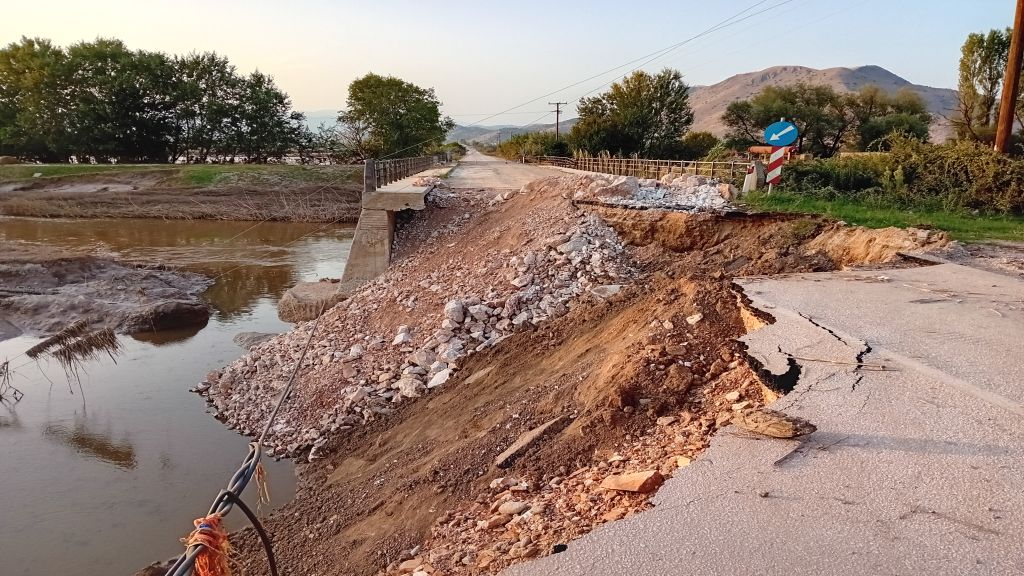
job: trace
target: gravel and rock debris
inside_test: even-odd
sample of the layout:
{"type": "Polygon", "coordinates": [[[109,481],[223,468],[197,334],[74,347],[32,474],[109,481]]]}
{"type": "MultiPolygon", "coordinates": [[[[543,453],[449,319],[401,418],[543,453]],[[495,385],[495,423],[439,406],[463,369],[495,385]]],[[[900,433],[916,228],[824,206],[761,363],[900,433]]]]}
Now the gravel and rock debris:
{"type": "MultiPolygon", "coordinates": [[[[575,194],[600,178],[571,176],[539,179],[515,192],[435,188],[424,211],[400,219],[392,268],[325,314],[292,394],[269,438],[276,454],[301,455],[298,497],[266,522],[289,573],[490,574],[518,561],[563,550],[577,537],[602,524],[642,511],[659,485],[698,459],[713,434],[737,420],[780,434],[808,433],[814,425],[787,420],[780,429],[762,408],[778,397],[752,370],[737,337],[772,320],[768,315],[747,309],[741,292],[730,281],[735,276],[835,269],[847,265],[890,261],[902,250],[936,248],[949,238],[896,230],[855,232],[823,219],[796,216],[719,214],[716,210],[637,209],[613,202],[581,201],[575,194]]],[[[263,343],[202,385],[221,418],[244,433],[258,432],[297,360],[312,324],[303,322],[292,332],[263,343]]],[[[259,545],[250,529],[235,535],[240,574],[265,573],[259,545]]]]}
{"type": "MultiPolygon", "coordinates": [[[[347,301],[325,313],[291,399],[272,428],[266,445],[276,454],[293,456],[309,448],[312,459],[331,435],[392,412],[397,405],[443,385],[469,356],[495,346],[517,331],[532,329],[548,320],[565,315],[579,299],[593,293],[603,297],[631,279],[619,236],[598,217],[562,203],[559,210],[537,209],[488,232],[482,240],[483,250],[474,255],[475,265],[465,258],[464,238],[458,237],[472,213],[457,215],[448,225],[428,231],[409,225],[399,235],[398,243],[433,247],[446,268],[417,266],[413,258],[398,259],[388,272],[351,295],[347,301]],[[501,242],[514,229],[524,240],[511,244],[501,242]],[[394,306],[403,312],[394,319],[394,306]]],[[[298,360],[312,324],[306,322],[292,332],[253,347],[248,355],[209,377],[199,389],[207,393],[220,418],[247,435],[260,427],[298,360]]],[[[427,200],[437,208],[458,203],[451,192],[436,189],[427,200]]]]}

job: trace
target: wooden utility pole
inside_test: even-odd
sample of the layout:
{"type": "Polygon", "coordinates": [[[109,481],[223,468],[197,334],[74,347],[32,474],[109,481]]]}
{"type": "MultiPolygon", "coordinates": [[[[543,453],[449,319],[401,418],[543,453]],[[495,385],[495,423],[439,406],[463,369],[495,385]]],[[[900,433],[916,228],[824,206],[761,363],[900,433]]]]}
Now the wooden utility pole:
{"type": "Polygon", "coordinates": [[[1008,148],[1010,137],[1013,131],[1016,104],[1019,92],[1019,87],[1021,68],[1024,63],[1024,42],[1022,42],[1022,32],[1024,32],[1024,0],[1017,0],[1016,9],[1006,70],[1004,85],[1002,93],[994,148],[997,152],[1006,153],[1008,148]]]}
{"type": "Polygon", "coordinates": [[[549,105],[553,105],[557,108],[555,109],[556,117],[556,125],[555,123],[556,140],[558,140],[560,135],[560,106],[568,104],[567,102],[560,102],[550,103],[549,101],[549,105]]]}

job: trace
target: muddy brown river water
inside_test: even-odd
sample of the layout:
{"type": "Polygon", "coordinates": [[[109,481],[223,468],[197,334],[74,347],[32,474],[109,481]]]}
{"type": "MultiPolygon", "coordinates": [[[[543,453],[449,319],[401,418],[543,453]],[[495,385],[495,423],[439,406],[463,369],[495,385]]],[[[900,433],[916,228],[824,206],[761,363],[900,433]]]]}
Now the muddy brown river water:
{"type": "MultiPolygon", "coordinates": [[[[155,560],[167,558],[182,550],[178,539],[190,532],[192,519],[202,515],[244,457],[248,440],[230,431],[207,414],[203,399],[187,391],[210,371],[226,365],[244,352],[231,339],[240,332],[283,332],[291,327],[276,317],[276,301],[296,281],[340,276],[351,243],[352,227],[319,224],[132,220],[57,220],[0,218],[0,241],[89,251],[136,263],[161,263],[217,278],[204,296],[214,308],[209,323],[201,328],[121,338],[124,350],[115,363],[107,359],[87,363],[81,374],[81,391],[76,383],[70,390],[63,370],[55,365],[28,363],[24,355],[10,364],[17,370],[13,381],[26,395],[15,405],[0,405],[0,573],[5,576],[77,574],[128,575],[155,560]]],[[[287,502],[294,492],[294,475],[290,463],[267,461],[272,506],[287,502]]],[[[0,341],[0,359],[17,357],[39,339],[22,337],[0,341]]],[[[243,526],[240,513],[229,516],[229,529],[243,526]]],[[[245,500],[255,506],[255,490],[249,487],[245,500]]]]}

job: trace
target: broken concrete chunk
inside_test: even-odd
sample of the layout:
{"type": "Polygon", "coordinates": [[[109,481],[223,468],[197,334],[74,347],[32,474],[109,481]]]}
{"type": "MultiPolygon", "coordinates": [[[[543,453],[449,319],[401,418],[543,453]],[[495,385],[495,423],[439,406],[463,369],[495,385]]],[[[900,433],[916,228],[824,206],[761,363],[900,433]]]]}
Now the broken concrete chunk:
{"type": "Polygon", "coordinates": [[[550,428],[565,417],[559,416],[521,435],[518,439],[496,458],[494,463],[498,467],[503,468],[508,466],[512,459],[538,439],[550,428]]]}
{"type": "Polygon", "coordinates": [[[616,284],[612,284],[610,285],[602,285],[591,288],[590,292],[599,298],[608,299],[619,294],[624,286],[616,284]]]}
{"type": "Polygon", "coordinates": [[[699,322],[703,319],[703,313],[697,313],[687,317],[686,320],[689,325],[694,325],[699,322]]]}
{"type": "Polygon", "coordinates": [[[501,514],[513,516],[520,514],[530,508],[530,504],[519,501],[510,501],[502,504],[498,507],[498,513],[501,514]]]}
{"type": "Polygon", "coordinates": [[[427,389],[432,389],[445,383],[450,377],[451,373],[451,369],[447,369],[447,368],[438,372],[432,377],[427,385],[427,389]]]}
{"type": "Polygon", "coordinates": [[[624,491],[642,493],[649,493],[655,491],[664,481],[664,477],[656,470],[647,470],[649,471],[638,472],[609,476],[602,482],[600,486],[605,489],[624,491]]]}
{"type": "Polygon", "coordinates": [[[808,421],[772,410],[762,408],[741,412],[735,415],[732,420],[735,425],[748,431],[758,434],[775,438],[793,438],[813,433],[817,428],[808,421]]]}

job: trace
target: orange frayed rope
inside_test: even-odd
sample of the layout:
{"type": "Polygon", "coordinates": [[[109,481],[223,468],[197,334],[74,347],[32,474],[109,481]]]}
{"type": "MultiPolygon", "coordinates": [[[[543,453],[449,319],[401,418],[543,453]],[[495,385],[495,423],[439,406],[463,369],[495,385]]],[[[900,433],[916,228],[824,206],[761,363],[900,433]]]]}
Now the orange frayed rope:
{"type": "Polygon", "coordinates": [[[181,540],[186,544],[186,548],[196,545],[202,546],[195,560],[194,569],[195,576],[231,576],[231,570],[229,562],[229,554],[231,550],[227,532],[221,525],[222,519],[219,513],[194,520],[195,529],[187,538],[181,540]]]}

